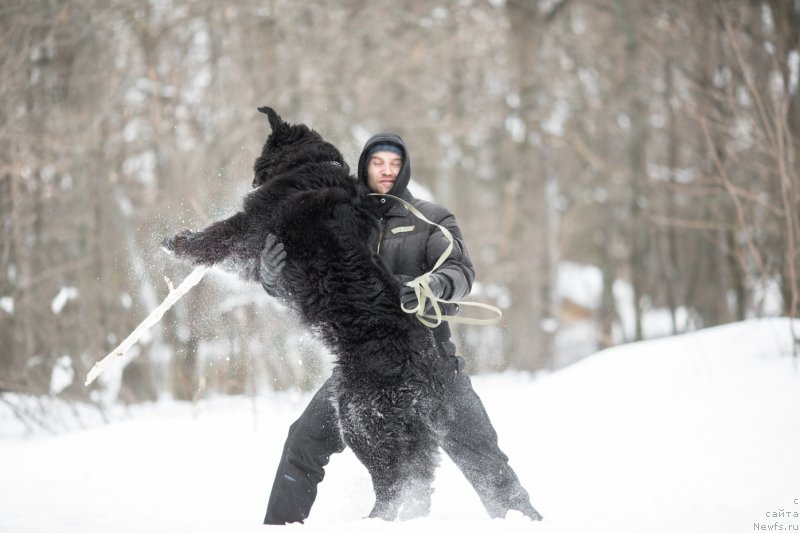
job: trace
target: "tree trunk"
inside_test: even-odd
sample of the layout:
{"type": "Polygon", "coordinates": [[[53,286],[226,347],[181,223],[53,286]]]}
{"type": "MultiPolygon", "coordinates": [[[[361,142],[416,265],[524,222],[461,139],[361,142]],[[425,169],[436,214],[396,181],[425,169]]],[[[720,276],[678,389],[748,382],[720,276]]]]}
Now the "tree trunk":
{"type": "Polygon", "coordinates": [[[542,28],[537,4],[523,0],[509,0],[505,5],[511,29],[510,38],[512,54],[516,67],[516,80],[519,97],[519,118],[522,122],[523,137],[515,140],[513,169],[507,187],[511,219],[510,242],[515,243],[514,264],[510,272],[509,286],[512,296],[512,306],[509,312],[509,324],[514,339],[509,355],[513,367],[528,370],[552,367],[554,356],[552,349],[556,326],[553,314],[553,288],[554,270],[552,262],[547,196],[547,172],[545,168],[538,98],[540,94],[536,69],[538,48],[542,28]],[[527,243],[522,247],[516,246],[517,242],[527,243]]]}
{"type": "Polygon", "coordinates": [[[627,144],[627,172],[630,185],[629,226],[631,230],[629,264],[631,282],[633,293],[633,302],[635,325],[635,340],[641,340],[643,336],[642,313],[642,299],[645,293],[646,266],[647,230],[642,213],[643,202],[645,197],[643,182],[647,176],[645,165],[646,108],[641,91],[638,72],[639,66],[640,43],[636,31],[636,13],[630,13],[637,4],[618,0],[614,0],[622,31],[626,35],[625,52],[625,74],[624,91],[627,102],[629,122],[627,144]]]}

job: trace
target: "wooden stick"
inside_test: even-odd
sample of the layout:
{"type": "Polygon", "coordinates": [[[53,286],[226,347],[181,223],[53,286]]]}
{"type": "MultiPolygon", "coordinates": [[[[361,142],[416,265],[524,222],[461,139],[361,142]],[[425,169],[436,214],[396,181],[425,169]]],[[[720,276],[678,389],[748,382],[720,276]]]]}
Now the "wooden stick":
{"type": "Polygon", "coordinates": [[[170,289],[169,293],[161,304],[148,315],[128,336],[124,341],[101,360],[96,363],[87,375],[85,386],[89,385],[110,365],[113,360],[124,355],[139,339],[147,330],[160,321],[167,310],[172,307],[175,303],[201,280],[210,267],[204,266],[197,266],[180,284],[177,288],[173,288],[172,284],[167,278],[167,283],[170,289]]]}

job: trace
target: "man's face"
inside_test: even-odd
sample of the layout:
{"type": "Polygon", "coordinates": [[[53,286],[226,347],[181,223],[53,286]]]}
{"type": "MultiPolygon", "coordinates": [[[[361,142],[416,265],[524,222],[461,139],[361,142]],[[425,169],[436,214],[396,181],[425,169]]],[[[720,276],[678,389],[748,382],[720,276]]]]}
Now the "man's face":
{"type": "Polygon", "coordinates": [[[387,193],[392,187],[402,166],[402,156],[391,152],[381,151],[372,155],[367,167],[367,185],[374,193],[387,193]]]}

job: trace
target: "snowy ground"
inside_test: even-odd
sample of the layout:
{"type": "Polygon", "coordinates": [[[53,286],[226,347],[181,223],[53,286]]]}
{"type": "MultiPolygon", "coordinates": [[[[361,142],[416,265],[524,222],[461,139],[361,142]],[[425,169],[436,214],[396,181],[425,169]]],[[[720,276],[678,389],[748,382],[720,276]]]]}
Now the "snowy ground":
{"type": "MultiPolygon", "coordinates": [[[[431,517],[400,524],[365,520],[373,499],[367,474],[349,451],[333,457],[308,524],[289,526],[290,530],[337,532],[452,531],[628,532],[653,531],[741,532],[759,530],[800,531],[800,370],[791,353],[787,320],[763,320],[725,326],[678,337],[622,346],[598,354],[551,375],[505,374],[475,378],[474,383],[500,435],[501,444],[546,521],[534,524],[520,517],[490,521],[470,488],[449,460],[439,470],[431,517]]],[[[168,402],[137,409],[129,420],[52,437],[0,439],[0,532],[226,532],[265,531],[260,523],[285,432],[309,397],[286,393],[249,399],[223,398],[206,401],[196,407],[168,402]]]]}

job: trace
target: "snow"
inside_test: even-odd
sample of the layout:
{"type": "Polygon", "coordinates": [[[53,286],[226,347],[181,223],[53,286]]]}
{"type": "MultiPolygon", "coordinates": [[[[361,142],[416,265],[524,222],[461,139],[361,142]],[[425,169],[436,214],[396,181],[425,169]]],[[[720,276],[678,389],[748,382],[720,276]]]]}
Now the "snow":
{"type": "Polygon", "coordinates": [[[14,314],[14,298],[9,296],[0,297],[0,308],[8,314],[14,314]]]}
{"type": "Polygon", "coordinates": [[[602,294],[602,273],[600,269],[594,266],[567,261],[563,261],[558,264],[557,277],[557,291],[560,298],[566,298],[579,305],[588,309],[597,309],[600,305],[602,294]]]}
{"type": "MultiPolygon", "coordinates": [[[[559,300],[567,301],[584,309],[588,314],[584,318],[575,317],[561,322],[555,332],[555,352],[554,365],[556,369],[564,367],[592,354],[597,348],[599,331],[595,316],[601,306],[603,287],[603,276],[599,267],[562,260],[558,265],[556,290],[559,300]]],[[[635,337],[636,316],[634,306],[634,294],[632,286],[627,282],[618,279],[613,282],[612,288],[617,317],[613,325],[612,336],[615,343],[622,343],[635,337]]],[[[642,317],[642,331],[644,339],[650,339],[667,336],[672,333],[672,316],[668,308],[653,308],[646,300],[642,317]]],[[[676,322],[679,329],[687,329],[691,327],[691,320],[686,308],[678,307],[675,311],[676,322]]],[[[759,295],[774,297],[776,291],[765,286],[759,295]]]]}
{"type": "Polygon", "coordinates": [[[56,395],[72,384],[75,374],[74,370],[72,367],[72,360],[69,355],[65,355],[58,358],[51,372],[50,389],[51,394],[56,395]]]}
{"type": "Polygon", "coordinates": [[[77,298],[79,293],[78,289],[74,287],[62,287],[54,298],[51,303],[51,309],[54,314],[60,314],[63,309],[68,302],[77,298]]]}
{"type": "Polygon", "coordinates": [[[430,189],[412,179],[409,183],[407,187],[408,190],[415,198],[428,201],[432,201],[433,195],[430,189]]]}
{"type": "MultiPolygon", "coordinates": [[[[333,457],[307,525],[286,526],[288,531],[363,532],[532,532],[728,532],[761,530],[760,526],[780,524],[786,532],[800,527],[800,479],[800,367],[791,354],[789,323],[785,318],[738,323],[679,336],[614,347],[552,374],[507,373],[472,379],[498,431],[500,443],[546,521],[534,524],[519,516],[491,521],[459,471],[446,459],[438,470],[431,517],[390,524],[364,518],[374,500],[366,471],[348,450],[333,457]]],[[[310,398],[305,394],[286,392],[260,395],[256,398],[222,397],[207,399],[195,405],[168,401],[132,408],[124,420],[58,435],[0,439],[0,532],[229,532],[266,531],[260,524],[286,431],[310,398]]],[[[0,435],[8,435],[12,422],[0,402],[0,435]]]]}

